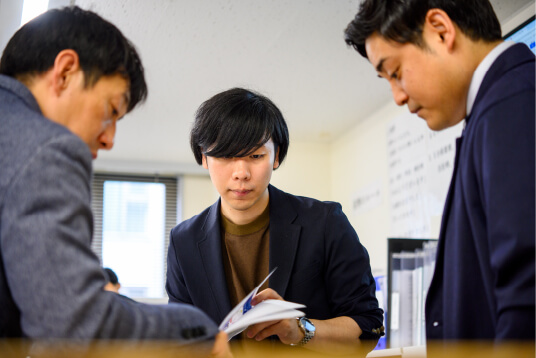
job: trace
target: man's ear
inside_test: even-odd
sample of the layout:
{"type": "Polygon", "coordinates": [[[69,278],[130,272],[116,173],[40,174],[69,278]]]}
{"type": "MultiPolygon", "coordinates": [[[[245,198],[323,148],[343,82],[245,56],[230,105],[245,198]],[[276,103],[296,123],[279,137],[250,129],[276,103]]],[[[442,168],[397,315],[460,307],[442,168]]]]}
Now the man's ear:
{"type": "Polygon", "coordinates": [[[427,44],[431,45],[435,43],[439,44],[446,45],[449,52],[454,48],[455,38],[456,40],[457,28],[446,12],[440,9],[430,9],[426,15],[423,30],[423,36],[427,44]]]}
{"type": "Polygon", "coordinates": [[[278,168],[280,164],[279,161],[279,148],[278,148],[275,154],[274,162],[273,167],[274,170],[278,168]]]}
{"type": "Polygon", "coordinates": [[[208,165],[207,158],[205,154],[202,154],[202,166],[206,169],[208,169],[208,165]]]}
{"type": "Polygon", "coordinates": [[[81,68],[80,67],[79,59],[78,55],[74,50],[70,49],[66,49],[59,52],[55,59],[54,64],[52,70],[52,83],[54,91],[58,96],[74,82],[75,77],[74,75],[78,73],[81,68]]]}

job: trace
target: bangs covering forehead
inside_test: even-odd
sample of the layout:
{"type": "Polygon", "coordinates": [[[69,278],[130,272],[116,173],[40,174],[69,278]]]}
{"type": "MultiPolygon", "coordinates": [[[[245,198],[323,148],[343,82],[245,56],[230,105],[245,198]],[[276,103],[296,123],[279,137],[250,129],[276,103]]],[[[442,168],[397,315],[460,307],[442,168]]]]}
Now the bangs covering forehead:
{"type": "Polygon", "coordinates": [[[215,157],[243,157],[250,154],[265,144],[272,136],[275,127],[274,116],[270,115],[270,109],[258,98],[252,94],[247,94],[245,102],[243,97],[221,99],[226,104],[218,106],[219,113],[211,113],[207,118],[212,118],[214,131],[205,133],[202,137],[200,142],[204,155],[215,157]]]}
{"type": "Polygon", "coordinates": [[[219,158],[245,157],[251,154],[264,145],[271,137],[270,133],[266,132],[263,135],[261,131],[259,134],[249,131],[243,127],[240,127],[235,130],[228,128],[222,128],[220,134],[219,138],[216,139],[215,144],[208,146],[209,150],[203,150],[204,155],[219,158]]]}
{"type": "Polygon", "coordinates": [[[220,158],[244,157],[250,155],[264,145],[268,140],[273,139],[275,152],[280,164],[285,157],[288,149],[289,140],[288,129],[280,110],[266,97],[254,92],[240,88],[234,88],[215,95],[205,102],[198,108],[190,135],[190,145],[198,164],[202,165],[203,155],[220,158]]]}

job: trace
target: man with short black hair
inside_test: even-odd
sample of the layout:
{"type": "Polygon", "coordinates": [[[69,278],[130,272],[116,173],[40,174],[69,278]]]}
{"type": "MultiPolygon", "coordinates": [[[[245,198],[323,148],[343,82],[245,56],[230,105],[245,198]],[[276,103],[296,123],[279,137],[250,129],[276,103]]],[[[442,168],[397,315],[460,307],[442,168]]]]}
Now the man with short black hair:
{"type": "Polygon", "coordinates": [[[205,311],[214,321],[221,322],[230,310],[261,282],[273,269],[278,267],[253,300],[253,305],[265,299],[279,299],[304,304],[305,318],[271,321],[250,326],[242,338],[260,340],[276,335],[283,344],[299,344],[309,349],[333,354],[338,349],[362,349],[361,343],[365,340],[377,340],[382,334],[383,313],[375,297],[375,283],[371,272],[368,254],[338,203],[320,201],[288,194],[270,185],[271,173],[280,166],[286,156],[289,144],[289,135],[286,123],[280,111],[271,100],[261,94],[241,88],[235,88],[217,94],[203,103],[198,110],[191,133],[191,148],[198,163],[207,169],[220,197],[218,201],[198,215],[181,223],[171,231],[166,288],[171,302],[191,303],[205,311]]]}
{"type": "Polygon", "coordinates": [[[407,105],[409,110],[425,120],[432,130],[441,130],[455,125],[466,119],[462,136],[458,139],[453,177],[445,205],[439,240],[435,273],[426,299],[426,339],[503,340],[535,339],[535,59],[534,54],[524,45],[502,41],[500,24],[488,0],[410,0],[400,1],[366,0],[361,3],[359,11],[345,31],[347,43],[368,59],[379,75],[390,83],[395,102],[399,105],[407,105]]]}
{"type": "MultiPolygon", "coordinates": [[[[189,305],[154,306],[136,303],[104,290],[105,280],[99,261],[90,248],[93,230],[90,189],[92,158],[96,158],[99,150],[108,150],[113,147],[117,121],[147,97],[147,90],[141,61],[134,47],[116,27],[92,12],[71,7],[48,11],[21,27],[8,42],[0,61],[0,336],[36,339],[74,339],[87,342],[94,339],[166,339],[182,344],[209,341],[218,333],[216,325],[203,312],[189,305]]],[[[222,336],[221,352],[225,353],[225,335],[222,336]]]]}

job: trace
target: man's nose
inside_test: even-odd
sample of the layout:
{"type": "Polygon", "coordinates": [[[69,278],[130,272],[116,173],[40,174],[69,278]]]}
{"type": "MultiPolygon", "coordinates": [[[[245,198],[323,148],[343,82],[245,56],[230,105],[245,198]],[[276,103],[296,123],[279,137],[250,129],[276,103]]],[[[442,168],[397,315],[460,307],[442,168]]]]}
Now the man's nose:
{"type": "Polygon", "coordinates": [[[114,122],[112,123],[106,127],[102,134],[100,135],[99,140],[102,149],[106,150],[110,150],[113,148],[115,135],[116,131],[116,123],[114,122]]]}
{"type": "Polygon", "coordinates": [[[395,102],[398,106],[402,106],[406,104],[409,98],[409,97],[402,87],[398,84],[393,81],[389,84],[391,84],[391,88],[393,97],[395,102]]]}
{"type": "Polygon", "coordinates": [[[248,163],[247,162],[244,158],[234,158],[233,163],[233,178],[237,180],[248,180],[251,176],[248,163]]]}

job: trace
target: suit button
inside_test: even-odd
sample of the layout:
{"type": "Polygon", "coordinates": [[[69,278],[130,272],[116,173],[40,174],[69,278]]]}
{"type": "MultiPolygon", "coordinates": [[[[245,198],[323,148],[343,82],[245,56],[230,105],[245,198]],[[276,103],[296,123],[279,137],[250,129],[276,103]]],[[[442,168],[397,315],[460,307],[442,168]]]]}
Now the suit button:
{"type": "Polygon", "coordinates": [[[190,328],[186,328],[181,331],[181,334],[184,339],[188,339],[200,337],[205,335],[206,331],[205,327],[201,326],[197,326],[190,328]]]}
{"type": "Polygon", "coordinates": [[[188,339],[192,338],[192,330],[188,328],[186,328],[181,331],[181,334],[184,339],[188,339]]]}
{"type": "Polygon", "coordinates": [[[204,336],[206,334],[206,330],[205,327],[201,326],[197,326],[197,327],[192,328],[194,338],[204,336]]]}
{"type": "Polygon", "coordinates": [[[439,322],[435,321],[434,323],[433,321],[433,326],[435,327],[439,326],[439,322]]]}

